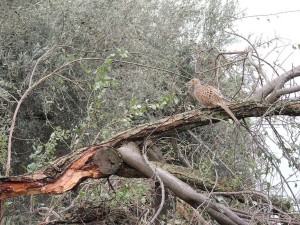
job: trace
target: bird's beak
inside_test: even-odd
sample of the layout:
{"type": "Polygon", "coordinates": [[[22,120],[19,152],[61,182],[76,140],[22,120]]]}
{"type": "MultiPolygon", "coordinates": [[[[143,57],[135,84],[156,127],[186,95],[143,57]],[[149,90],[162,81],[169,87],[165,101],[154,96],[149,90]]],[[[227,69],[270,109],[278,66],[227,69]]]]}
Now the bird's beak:
{"type": "Polygon", "coordinates": [[[193,85],[192,81],[190,81],[186,83],[186,87],[189,89],[190,89],[194,86],[193,85]]]}

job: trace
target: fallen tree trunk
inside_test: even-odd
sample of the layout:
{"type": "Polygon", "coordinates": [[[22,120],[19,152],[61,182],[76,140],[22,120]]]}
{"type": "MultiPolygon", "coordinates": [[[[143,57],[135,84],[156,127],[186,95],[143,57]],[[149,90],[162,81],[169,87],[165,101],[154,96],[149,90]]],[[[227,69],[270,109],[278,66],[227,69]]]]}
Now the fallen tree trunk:
{"type": "MultiPolygon", "coordinates": [[[[84,179],[91,178],[97,179],[107,177],[113,174],[126,177],[149,177],[153,176],[153,171],[147,168],[147,164],[142,159],[141,155],[137,146],[134,142],[138,142],[144,144],[143,141],[149,138],[154,139],[166,135],[170,132],[175,129],[179,132],[190,129],[197,126],[201,126],[217,122],[224,119],[228,119],[228,115],[221,108],[215,108],[211,109],[205,108],[201,110],[195,110],[179,114],[161,119],[152,123],[140,125],[127,130],[116,135],[110,139],[99,144],[79,149],[70,154],[58,159],[51,165],[33,173],[15,177],[4,177],[0,178],[0,199],[32,194],[57,194],[65,192],[79,185],[84,179]]],[[[199,207],[205,211],[215,220],[222,224],[226,224],[230,225],[239,224],[246,225],[249,218],[242,219],[244,214],[240,214],[231,210],[223,205],[216,203],[211,199],[202,194],[198,193],[186,183],[178,179],[160,167],[156,168],[157,173],[162,179],[163,183],[178,197],[182,199],[195,208],[199,207]]],[[[296,101],[294,102],[278,102],[275,104],[263,104],[252,102],[246,102],[233,105],[230,107],[237,118],[260,117],[275,115],[300,116],[300,102],[296,101]]],[[[205,188],[209,187],[206,183],[205,188]]]]}
{"type": "MultiPolygon", "coordinates": [[[[101,163],[95,162],[95,153],[101,151],[108,149],[115,149],[121,146],[124,142],[135,141],[140,141],[150,136],[153,138],[168,134],[174,129],[180,132],[197,126],[201,126],[220,121],[220,119],[228,119],[228,114],[220,108],[214,108],[212,109],[204,108],[201,110],[195,110],[179,114],[161,119],[152,123],[140,125],[120,133],[108,140],[96,145],[79,149],[70,154],[57,159],[53,164],[36,172],[16,177],[4,177],[0,178],[0,199],[6,199],[6,198],[32,194],[58,194],[69,190],[75,187],[87,178],[92,178],[96,179],[108,177],[111,173],[112,175],[116,169],[108,172],[106,166],[110,167],[114,167],[115,154],[110,155],[108,150],[101,163]],[[103,164],[107,161],[107,165],[103,164]]],[[[277,115],[300,116],[300,102],[296,101],[294,102],[280,102],[271,105],[252,102],[247,102],[236,104],[230,107],[237,118],[258,117],[262,116],[277,115]]],[[[123,166],[121,173],[118,169],[118,174],[125,177],[129,177],[128,171],[123,166]]],[[[122,162],[116,163],[120,166],[122,162]]]]}
{"type": "Polygon", "coordinates": [[[238,224],[243,225],[247,225],[249,224],[239,217],[233,212],[228,208],[220,204],[214,202],[209,198],[201,193],[197,193],[195,189],[183,182],[164,170],[158,167],[155,168],[155,175],[149,166],[145,163],[139,150],[138,146],[133,143],[128,143],[119,148],[118,151],[126,163],[138,170],[141,171],[149,177],[153,177],[157,174],[162,180],[164,184],[168,188],[172,191],[175,195],[191,205],[195,208],[199,208],[206,211],[213,218],[221,224],[226,225],[233,225],[238,224]]]}

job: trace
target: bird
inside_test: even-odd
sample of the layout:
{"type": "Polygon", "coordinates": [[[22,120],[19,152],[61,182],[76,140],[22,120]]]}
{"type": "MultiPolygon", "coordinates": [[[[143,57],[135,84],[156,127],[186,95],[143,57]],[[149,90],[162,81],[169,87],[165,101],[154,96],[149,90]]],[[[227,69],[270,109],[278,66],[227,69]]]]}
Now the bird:
{"type": "Polygon", "coordinates": [[[209,85],[202,85],[199,79],[197,78],[192,78],[187,84],[193,88],[193,94],[197,101],[209,107],[214,107],[218,106],[222,107],[237,124],[240,125],[239,121],[228,107],[222,97],[219,93],[218,90],[213,87],[209,85]]]}

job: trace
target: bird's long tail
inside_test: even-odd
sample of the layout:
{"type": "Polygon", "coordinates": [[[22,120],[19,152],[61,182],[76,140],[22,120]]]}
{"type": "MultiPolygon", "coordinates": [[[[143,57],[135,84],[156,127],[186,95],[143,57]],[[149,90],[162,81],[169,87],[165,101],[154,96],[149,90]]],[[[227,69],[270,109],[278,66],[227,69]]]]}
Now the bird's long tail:
{"type": "Polygon", "coordinates": [[[236,118],[232,112],[225,103],[224,104],[220,104],[220,105],[230,116],[239,126],[240,124],[240,123],[238,119],[236,118]]]}

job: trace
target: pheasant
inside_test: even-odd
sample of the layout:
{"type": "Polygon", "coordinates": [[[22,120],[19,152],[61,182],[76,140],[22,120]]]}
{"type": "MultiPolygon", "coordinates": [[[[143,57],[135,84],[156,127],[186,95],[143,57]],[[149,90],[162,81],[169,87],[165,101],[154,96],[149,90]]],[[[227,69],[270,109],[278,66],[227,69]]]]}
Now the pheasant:
{"type": "Polygon", "coordinates": [[[214,106],[212,107],[218,106],[222,107],[239,126],[241,124],[228,107],[218,92],[215,88],[209,85],[202,85],[199,79],[195,78],[194,78],[188,82],[188,86],[189,85],[193,87],[193,94],[197,101],[207,106],[214,106]]]}

